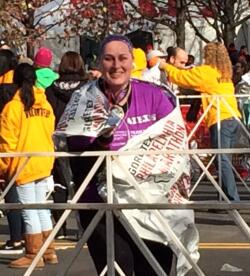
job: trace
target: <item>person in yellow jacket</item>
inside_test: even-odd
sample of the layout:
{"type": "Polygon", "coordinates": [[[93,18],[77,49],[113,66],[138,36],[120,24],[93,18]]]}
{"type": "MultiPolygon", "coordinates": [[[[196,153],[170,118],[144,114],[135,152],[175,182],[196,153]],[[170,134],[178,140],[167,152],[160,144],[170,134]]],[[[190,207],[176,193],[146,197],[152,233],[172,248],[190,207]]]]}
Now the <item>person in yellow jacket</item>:
{"type": "MultiPolygon", "coordinates": [[[[6,104],[6,103],[10,101],[16,92],[16,87],[13,83],[13,74],[18,62],[17,57],[15,53],[9,49],[2,49],[1,47],[0,52],[0,114],[6,104]]],[[[9,239],[4,244],[0,246],[0,254],[19,254],[23,253],[24,249],[22,241],[23,237],[23,221],[21,213],[21,210],[8,210],[6,213],[9,229],[9,239]]],[[[5,203],[18,203],[16,188],[17,187],[13,186],[11,188],[5,196],[5,203]]]]}
{"type": "Polygon", "coordinates": [[[147,69],[147,61],[145,52],[140,48],[133,48],[132,52],[133,56],[133,68],[131,74],[131,76],[132,78],[141,79],[143,78],[143,74],[147,69]]]}
{"type": "MultiPolygon", "coordinates": [[[[35,69],[30,64],[21,64],[15,69],[13,80],[18,89],[13,99],[6,104],[1,114],[0,121],[0,152],[4,153],[27,152],[54,152],[54,147],[52,137],[55,119],[51,105],[47,101],[44,90],[34,87],[36,78],[35,69]]],[[[47,193],[50,185],[54,185],[51,176],[51,172],[53,165],[54,157],[44,157],[31,157],[16,179],[16,186],[19,203],[41,203],[45,202],[47,193]]],[[[44,209],[39,210],[23,209],[22,214],[24,219],[25,229],[25,239],[26,255],[23,257],[10,263],[10,267],[19,268],[24,268],[29,266],[45,240],[48,236],[52,229],[52,222],[49,210],[44,209]]],[[[25,157],[15,157],[11,158],[0,158],[0,176],[7,181],[11,179],[17,171],[21,168],[25,161],[25,157]]],[[[37,267],[44,267],[44,261],[50,263],[58,263],[53,244],[47,250],[43,258],[38,263],[37,267]]]]}
{"type": "Polygon", "coordinates": [[[0,49],[0,114],[4,106],[13,96],[15,92],[15,89],[13,89],[13,78],[14,70],[16,67],[18,63],[16,55],[10,50],[8,49],[0,49]]]}
{"type": "MultiPolygon", "coordinates": [[[[217,122],[220,121],[221,125],[220,133],[221,143],[220,148],[232,148],[235,143],[237,130],[239,126],[237,119],[241,116],[237,106],[237,102],[234,93],[234,86],[232,80],[232,67],[228,53],[224,45],[218,42],[213,42],[207,44],[204,48],[204,64],[190,69],[186,69],[182,70],[164,62],[161,62],[160,67],[165,70],[171,82],[176,84],[181,87],[193,89],[200,92],[202,95],[202,102],[204,112],[212,100],[211,108],[209,110],[205,119],[210,132],[211,144],[213,148],[218,148],[218,131],[217,122]],[[223,99],[219,99],[219,106],[216,99],[212,97],[206,97],[207,95],[212,96],[214,95],[219,96],[221,95],[223,99]],[[219,107],[219,111],[218,113],[217,107],[219,107]]],[[[239,201],[240,199],[238,194],[235,180],[232,168],[231,167],[231,154],[221,154],[222,187],[223,190],[230,200],[239,201]]]]}
{"type": "Polygon", "coordinates": [[[15,55],[11,50],[7,49],[0,49],[0,84],[7,83],[12,83],[14,70],[17,65],[17,59],[15,55]]]}

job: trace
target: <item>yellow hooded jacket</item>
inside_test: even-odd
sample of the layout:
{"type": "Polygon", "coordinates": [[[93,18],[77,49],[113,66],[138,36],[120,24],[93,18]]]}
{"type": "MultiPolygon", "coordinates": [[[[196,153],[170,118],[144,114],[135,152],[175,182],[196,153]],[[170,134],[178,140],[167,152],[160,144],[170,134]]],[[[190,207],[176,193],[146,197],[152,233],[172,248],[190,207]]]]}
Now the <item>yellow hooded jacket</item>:
{"type": "Polygon", "coordinates": [[[12,83],[13,81],[14,70],[11,70],[9,71],[3,75],[1,76],[0,77],[0,84],[8,83],[12,83]]]}
{"type": "Polygon", "coordinates": [[[140,48],[133,48],[133,58],[134,60],[133,65],[133,69],[131,73],[131,77],[139,79],[143,78],[142,77],[143,72],[147,69],[147,64],[146,55],[144,51],[140,48]]]}
{"type": "MultiPolygon", "coordinates": [[[[214,68],[208,65],[203,65],[194,67],[190,69],[179,69],[167,63],[164,67],[165,72],[168,74],[170,81],[176,84],[181,87],[193,89],[200,92],[204,95],[228,95],[224,98],[239,119],[241,116],[237,106],[237,102],[234,93],[234,87],[232,82],[219,82],[220,77],[220,73],[214,68]]],[[[208,127],[209,127],[217,123],[217,112],[216,99],[208,112],[206,118],[206,123],[208,127]]],[[[220,121],[234,117],[232,113],[226,105],[220,100],[220,121]]],[[[207,97],[202,97],[203,110],[205,110],[209,104],[212,99],[207,97]]]]}
{"type": "MultiPolygon", "coordinates": [[[[55,119],[52,108],[46,98],[44,90],[34,87],[35,102],[31,109],[25,112],[23,102],[22,104],[18,90],[11,101],[7,103],[2,112],[0,118],[0,152],[5,153],[30,152],[54,152],[54,147],[52,137],[55,119]]],[[[54,161],[54,157],[31,157],[19,175],[16,180],[17,185],[28,183],[46,177],[50,176],[54,161]]],[[[12,177],[23,163],[25,158],[23,157],[16,157],[12,158],[0,158],[0,175],[8,179],[12,177]]]]}

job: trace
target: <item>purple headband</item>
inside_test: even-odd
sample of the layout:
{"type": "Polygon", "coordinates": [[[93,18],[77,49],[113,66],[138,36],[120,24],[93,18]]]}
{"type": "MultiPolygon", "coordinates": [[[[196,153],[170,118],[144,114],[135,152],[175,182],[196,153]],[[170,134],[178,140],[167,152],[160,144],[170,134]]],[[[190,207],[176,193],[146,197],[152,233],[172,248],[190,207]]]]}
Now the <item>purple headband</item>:
{"type": "Polygon", "coordinates": [[[105,46],[110,42],[115,41],[119,41],[125,43],[128,47],[131,52],[133,48],[133,46],[130,40],[125,36],[117,34],[118,35],[109,35],[103,39],[100,45],[100,52],[102,52],[105,46]]]}

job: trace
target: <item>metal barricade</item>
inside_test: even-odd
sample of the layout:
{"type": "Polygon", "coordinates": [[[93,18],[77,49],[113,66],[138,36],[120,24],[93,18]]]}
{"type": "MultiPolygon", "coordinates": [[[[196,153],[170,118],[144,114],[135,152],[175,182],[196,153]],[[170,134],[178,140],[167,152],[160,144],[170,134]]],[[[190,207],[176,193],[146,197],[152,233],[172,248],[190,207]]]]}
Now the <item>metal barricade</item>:
{"type": "MultiPolygon", "coordinates": [[[[250,228],[236,209],[250,209],[250,203],[231,203],[221,188],[221,177],[219,177],[219,184],[212,176],[208,169],[217,154],[230,153],[250,154],[250,148],[238,149],[221,149],[219,140],[218,149],[201,149],[183,150],[151,151],[137,150],[129,152],[105,151],[94,152],[74,153],[0,153],[0,158],[9,157],[26,157],[26,160],[13,177],[8,184],[0,199],[4,197],[14,183],[18,175],[26,165],[29,159],[35,156],[45,156],[68,157],[72,158],[77,156],[84,157],[94,156],[98,157],[94,165],[75,194],[70,203],[66,204],[0,204],[0,208],[5,209],[39,208],[66,209],[30,266],[24,274],[26,276],[31,275],[36,265],[55,236],[58,231],[73,209],[96,209],[98,211],[78,242],[74,252],[67,262],[64,262],[63,267],[57,275],[66,275],[75,258],[78,254],[100,220],[106,213],[107,237],[107,265],[104,269],[101,275],[115,275],[115,270],[121,275],[125,275],[117,263],[115,262],[114,245],[114,235],[113,214],[117,217],[129,234],[157,274],[158,275],[166,275],[152,254],[142,240],[134,230],[121,211],[124,209],[152,209],[160,222],[164,225],[167,235],[169,235],[176,246],[183,254],[191,265],[197,275],[205,275],[201,269],[191,258],[187,250],[166,222],[162,219],[158,210],[163,209],[202,209],[217,208],[227,210],[244,235],[250,240],[250,228]],[[113,204],[112,166],[111,158],[116,159],[117,155],[157,154],[186,154],[191,155],[200,167],[202,171],[202,175],[206,175],[225,202],[210,202],[201,202],[186,204],[150,204],[145,197],[145,204],[113,204]],[[82,204],[77,202],[92,178],[95,174],[106,157],[107,179],[107,204],[82,204]],[[205,167],[199,156],[204,153],[214,155],[205,167]]],[[[250,135],[248,131],[226,101],[223,95],[214,97],[207,108],[188,137],[189,140],[195,132],[213,104],[216,103],[219,117],[220,105],[220,100],[226,105],[234,117],[245,131],[249,139],[250,135]]],[[[138,186],[135,180],[122,164],[119,165],[133,185],[138,186]]],[[[200,177],[195,184],[190,194],[194,191],[200,182],[200,177]]],[[[243,183],[249,191],[246,183],[243,183]]],[[[137,187],[139,192],[144,193],[137,187]]],[[[197,98],[196,95],[191,98],[197,98]]],[[[220,122],[217,127],[220,128],[220,122]]]]}

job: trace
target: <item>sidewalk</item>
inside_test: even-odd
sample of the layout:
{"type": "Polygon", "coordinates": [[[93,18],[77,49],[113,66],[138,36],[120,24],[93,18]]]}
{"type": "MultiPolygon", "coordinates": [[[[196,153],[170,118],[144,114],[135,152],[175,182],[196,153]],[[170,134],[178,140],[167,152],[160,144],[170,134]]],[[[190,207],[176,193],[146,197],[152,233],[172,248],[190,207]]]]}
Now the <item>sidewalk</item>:
{"type": "MultiPolygon", "coordinates": [[[[199,211],[195,213],[196,223],[200,236],[200,251],[201,256],[198,264],[203,271],[208,276],[227,276],[231,275],[240,276],[246,276],[250,275],[250,266],[249,262],[250,256],[250,241],[246,238],[235,224],[232,218],[226,213],[215,213],[204,211],[199,211]],[[237,272],[232,270],[242,270],[237,272]],[[225,269],[228,271],[221,271],[225,269]]],[[[42,270],[36,270],[31,274],[35,276],[55,276],[61,271],[60,266],[64,263],[68,261],[71,254],[76,243],[77,225],[73,213],[72,213],[67,221],[69,232],[69,240],[64,240],[56,241],[56,247],[59,260],[59,265],[48,265],[42,270]]],[[[87,247],[85,246],[75,261],[66,275],[71,276],[97,276],[94,266],[89,254],[87,247]]],[[[0,276],[19,276],[24,275],[25,270],[12,269],[8,268],[8,263],[21,255],[0,255],[0,276]]],[[[6,217],[0,219],[0,245],[8,239],[8,229],[6,217]]],[[[209,196],[211,200],[215,195],[214,190],[209,186],[201,186],[201,189],[196,192],[196,196],[203,199],[209,196]]],[[[250,225],[250,210],[246,210],[240,212],[248,225],[250,225]]],[[[191,270],[186,276],[196,276],[195,272],[191,270]]],[[[244,195],[246,199],[249,197],[248,193],[241,191],[241,195],[244,195]]]]}
{"type": "MultiPolygon", "coordinates": [[[[36,269],[31,275],[38,276],[56,276],[58,272],[61,272],[60,265],[67,260],[75,247],[77,234],[78,233],[76,221],[73,212],[67,221],[68,227],[68,240],[56,240],[56,243],[55,243],[59,261],[59,264],[55,265],[47,265],[42,269],[36,269]]],[[[93,276],[97,276],[91,259],[86,246],[84,246],[83,250],[79,255],[70,269],[67,275],[72,276],[86,275],[93,276]]],[[[8,267],[8,264],[13,260],[23,255],[0,255],[0,276],[19,276],[24,275],[26,269],[13,269],[8,267]]],[[[8,233],[8,228],[6,216],[0,219],[0,246],[9,238],[8,233]]]]}

